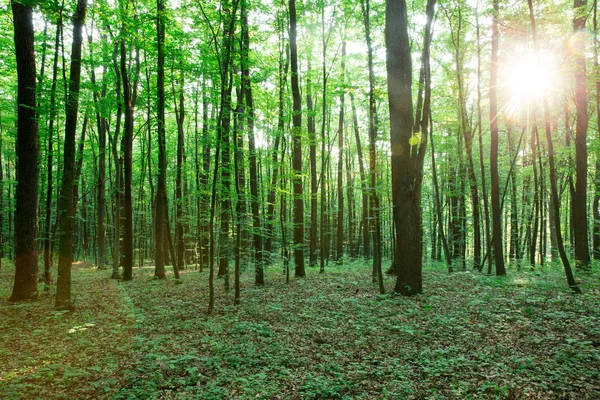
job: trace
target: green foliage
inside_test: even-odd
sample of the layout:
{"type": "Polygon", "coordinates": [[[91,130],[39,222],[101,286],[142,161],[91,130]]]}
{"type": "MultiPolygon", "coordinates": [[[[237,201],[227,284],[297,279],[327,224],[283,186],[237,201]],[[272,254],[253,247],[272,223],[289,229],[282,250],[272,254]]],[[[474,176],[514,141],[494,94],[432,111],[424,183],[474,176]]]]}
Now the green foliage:
{"type": "MultiPolygon", "coordinates": [[[[137,269],[137,280],[123,285],[91,270],[76,269],[77,313],[52,312],[50,296],[35,304],[11,305],[1,303],[3,340],[0,357],[5,372],[0,373],[0,391],[4,398],[62,397],[68,393],[84,398],[176,398],[180,399],[269,398],[337,399],[454,398],[560,397],[570,394],[583,399],[594,398],[600,367],[597,345],[600,340],[599,288],[596,274],[585,278],[585,294],[577,297],[566,294],[560,269],[553,267],[531,273],[511,273],[511,278],[498,278],[467,272],[446,275],[443,265],[430,265],[424,270],[430,292],[412,298],[380,297],[369,281],[370,267],[357,260],[343,266],[331,266],[325,276],[310,268],[307,278],[286,285],[278,267],[267,270],[268,286],[254,287],[252,267],[242,277],[242,306],[233,307],[230,293],[218,292],[215,316],[204,315],[206,275],[184,270],[180,285],[173,280],[153,281],[151,269],[137,269]],[[36,327],[23,337],[24,324],[36,327]]],[[[3,271],[0,289],[1,298],[8,296],[10,271],[3,271]]]]}

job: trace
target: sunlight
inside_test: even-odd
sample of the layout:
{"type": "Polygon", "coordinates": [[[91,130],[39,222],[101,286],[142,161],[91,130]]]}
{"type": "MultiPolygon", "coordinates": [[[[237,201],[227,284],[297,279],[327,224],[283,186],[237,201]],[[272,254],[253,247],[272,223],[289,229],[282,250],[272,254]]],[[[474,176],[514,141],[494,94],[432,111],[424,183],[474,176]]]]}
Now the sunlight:
{"type": "Polygon", "coordinates": [[[544,59],[529,56],[527,57],[515,60],[507,70],[506,81],[506,85],[511,98],[511,102],[521,103],[540,98],[546,91],[552,87],[554,82],[553,65],[553,61],[551,57],[547,57],[544,59]]]}
{"type": "Polygon", "coordinates": [[[554,55],[548,51],[537,52],[537,56],[529,51],[523,46],[515,46],[513,57],[507,57],[507,63],[505,67],[501,69],[500,76],[500,81],[506,94],[507,98],[504,109],[505,115],[510,119],[521,118],[528,113],[533,102],[541,99],[552,91],[556,91],[560,90],[560,80],[559,75],[556,70],[556,63],[554,55]]]}

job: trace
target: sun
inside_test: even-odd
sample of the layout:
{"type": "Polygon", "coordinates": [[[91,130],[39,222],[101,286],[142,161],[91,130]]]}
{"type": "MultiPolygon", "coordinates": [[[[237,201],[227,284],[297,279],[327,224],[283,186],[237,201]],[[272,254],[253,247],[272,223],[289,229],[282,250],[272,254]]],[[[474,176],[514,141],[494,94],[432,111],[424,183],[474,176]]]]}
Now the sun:
{"type": "Polygon", "coordinates": [[[525,51],[521,48],[516,48],[513,56],[506,57],[504,67],[501,71],[501,84],[506,94],[505,112],[508,118],[519,118],[529,111],[535,102],[540,100],[558,88],[558,81],[554,58],[552,54],[548,52],[539,52],[537,53],[525,51]]]}

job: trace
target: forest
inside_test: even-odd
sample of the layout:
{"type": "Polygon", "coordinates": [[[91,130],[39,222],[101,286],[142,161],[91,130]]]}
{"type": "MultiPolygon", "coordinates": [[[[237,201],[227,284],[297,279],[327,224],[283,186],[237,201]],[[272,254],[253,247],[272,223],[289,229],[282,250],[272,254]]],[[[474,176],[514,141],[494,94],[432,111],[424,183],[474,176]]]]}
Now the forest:
{"type": "Polygon", "coordinates": [[[597,0],[415,0],[10,0],[0,4],[0,399],[64,398],[155,399],[600,399],[600,53],[597,0]]]}

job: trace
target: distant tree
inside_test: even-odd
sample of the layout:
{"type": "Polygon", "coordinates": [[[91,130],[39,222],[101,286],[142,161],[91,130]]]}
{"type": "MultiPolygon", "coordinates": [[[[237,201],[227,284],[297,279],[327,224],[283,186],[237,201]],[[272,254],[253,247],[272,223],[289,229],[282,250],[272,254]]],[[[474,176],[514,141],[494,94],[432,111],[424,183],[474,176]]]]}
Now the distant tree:
{"type": "Polygon", "coordinates": [[[38,125],[36,117],[36,74],[34,44],[33,13],[31,6],[11,1],[13,17],[15,51],[16,55],[18,84],[17,97],[18,113],[16,151],[17,158],[16,167],[17,179],[16,196],[16,208],[14,217],[15,231],[15,276],[13,290],[9,301],[37,300],[38,295],[37,287],[38,273],[37,259],[38,213],[38,180],[39,176],[38,161],[39,152],[38,135],[38,125]]]}

